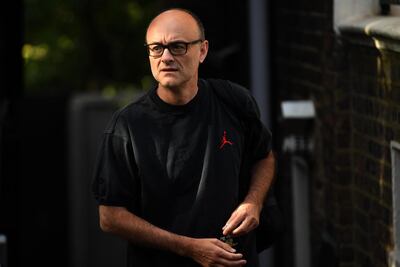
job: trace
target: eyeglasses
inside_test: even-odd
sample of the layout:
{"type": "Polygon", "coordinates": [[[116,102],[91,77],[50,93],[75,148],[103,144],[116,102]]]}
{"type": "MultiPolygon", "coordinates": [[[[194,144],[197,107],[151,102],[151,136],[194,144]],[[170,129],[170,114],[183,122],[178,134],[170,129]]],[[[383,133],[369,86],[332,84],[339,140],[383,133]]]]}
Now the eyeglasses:
{"type": "Polygon", "coordinates": [[[174,56],[178,56],[187,54],[188,46],[191,45],[204,41],[202,39],[198,39],[190,42],[176,41],[178,42],[172,42],[168,44],[164,45],[160,43],[145,44],[144,46],[147,47],[148,52],[151,57],[157,58],[162,56],[164,52],[165,48],[167,48],[170,53],[174,56]]]}

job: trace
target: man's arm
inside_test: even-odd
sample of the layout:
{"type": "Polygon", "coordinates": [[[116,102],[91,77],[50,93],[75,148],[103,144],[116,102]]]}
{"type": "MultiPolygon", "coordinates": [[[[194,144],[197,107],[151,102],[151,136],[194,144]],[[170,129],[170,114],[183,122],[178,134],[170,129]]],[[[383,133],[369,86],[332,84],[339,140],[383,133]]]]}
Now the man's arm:
{"type": "Polygon", "coordinates": [[[223,229],[223,235],[226,235],[230,234],[234,236],[244,235],[254,229],[258,226],[260,213],[263,206],[264,200],[273,181],[275,170],[275,160],[272,150],[266,158],[262,159],[255,163],[252,169],[252,175],[248,192],[244,200],[232,214],[223,229]]]}
{"type": "Polygon", "coordinates": [[[197,239],[175,234],[162,229],[151,224],[145,220],[128,211],[126,208],[100,205],[99,208],[100,222],[100,226],[103,231],[115,234],[138,245],[169,251],[179,255],[192,258],[202,266],[242,266],[246,264],[242,254],[236,253],[234,249],[227,244],[217,239],[197,239]]]}

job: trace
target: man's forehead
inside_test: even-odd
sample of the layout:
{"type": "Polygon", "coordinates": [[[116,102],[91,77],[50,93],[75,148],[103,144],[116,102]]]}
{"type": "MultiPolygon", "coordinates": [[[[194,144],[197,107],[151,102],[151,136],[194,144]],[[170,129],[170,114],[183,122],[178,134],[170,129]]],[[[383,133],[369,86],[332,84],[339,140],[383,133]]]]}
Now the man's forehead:
{"type": "Polygon", "coordinates": [[[152,22],[162,21],[175,20],[183,20],[190,21],[195,23],[195,21],[193,17],[185,11],[181,10],[171,9],[173,10],[168,10],[161,13],[154,18],[152,22]]]}
{"type": "Polygon", "coordinates": [[[199,32],[196,22],[193,17],[185,12],[178,10],[169,10],[162,13],[155,18],[150,24],[148,28],[147,35],[147,39],[159,38],[185,39],[190,38],[188,39],[198,38],[199,32]]]}

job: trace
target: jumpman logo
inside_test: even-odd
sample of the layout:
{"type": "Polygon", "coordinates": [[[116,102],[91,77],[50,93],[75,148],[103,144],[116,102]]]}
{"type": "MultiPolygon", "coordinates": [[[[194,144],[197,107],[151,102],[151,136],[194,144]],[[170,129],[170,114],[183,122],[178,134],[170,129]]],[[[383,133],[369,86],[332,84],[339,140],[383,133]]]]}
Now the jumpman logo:
{"type": "Polygon", "coordinates": [[[229,141],[226,136],[226,132],[225,130],[221,141],[221,143],[219,149],[222,149],[223,148],[225,144],[233,145],[233,142],[229,141]]]}

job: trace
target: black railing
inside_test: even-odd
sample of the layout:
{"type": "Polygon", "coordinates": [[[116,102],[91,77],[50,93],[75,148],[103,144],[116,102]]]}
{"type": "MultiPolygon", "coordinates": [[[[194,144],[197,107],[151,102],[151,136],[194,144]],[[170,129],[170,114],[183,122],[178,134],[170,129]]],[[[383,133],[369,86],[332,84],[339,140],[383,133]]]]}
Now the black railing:
{"type": "Polygon", "coordinates": [[[390,12],[390,6],[393,5],[400,5],[400,0],[380,0],[381,10],[381,14],[384,15],[388,15],[390,12]]]}

